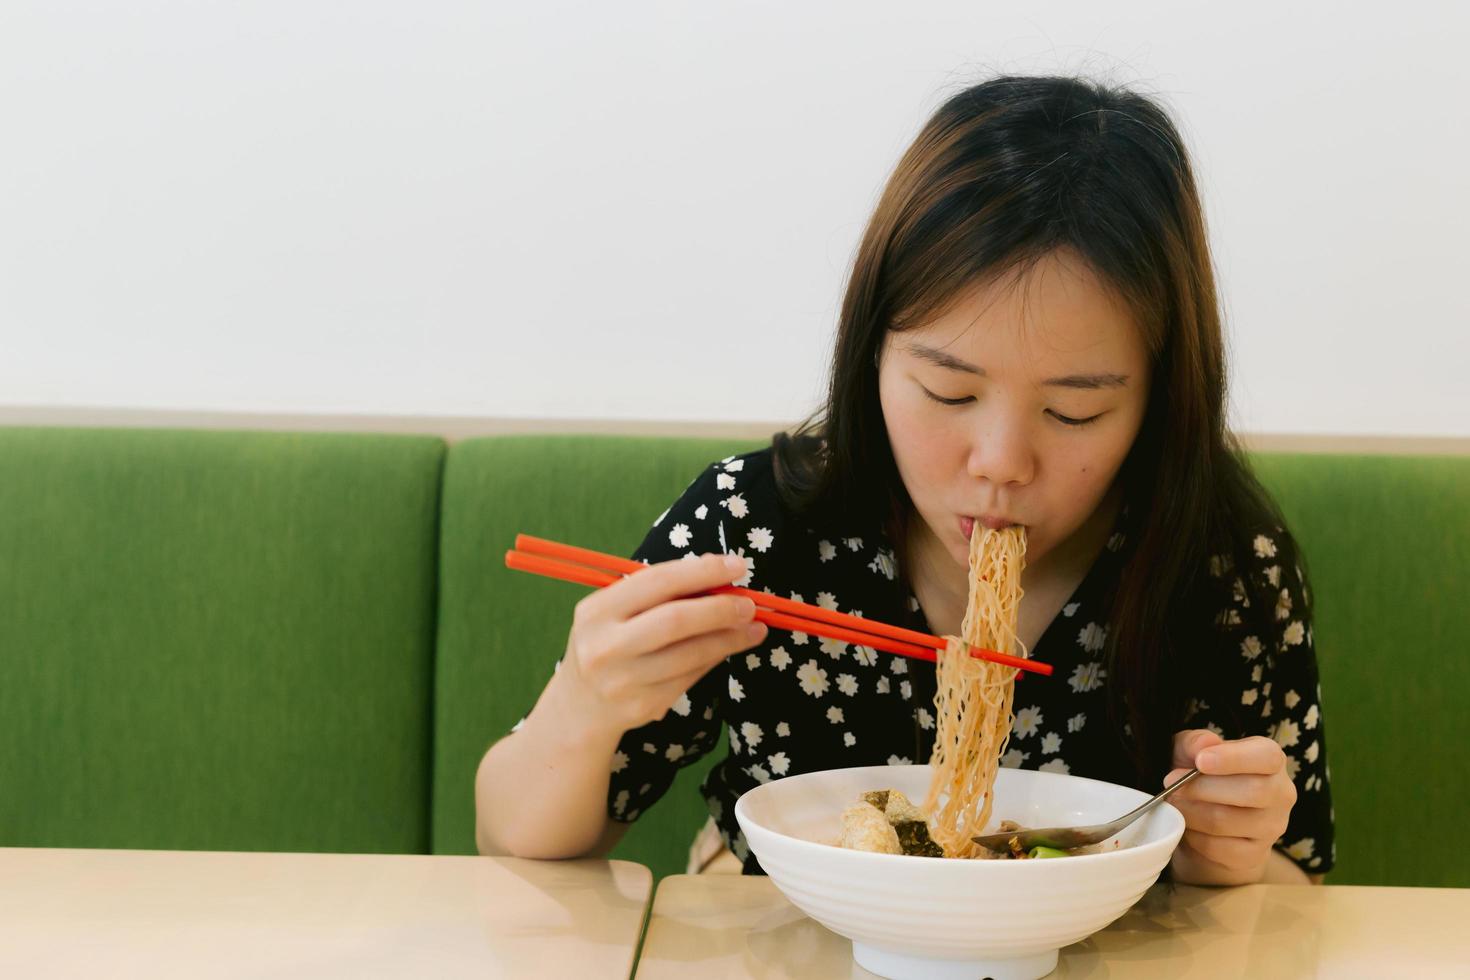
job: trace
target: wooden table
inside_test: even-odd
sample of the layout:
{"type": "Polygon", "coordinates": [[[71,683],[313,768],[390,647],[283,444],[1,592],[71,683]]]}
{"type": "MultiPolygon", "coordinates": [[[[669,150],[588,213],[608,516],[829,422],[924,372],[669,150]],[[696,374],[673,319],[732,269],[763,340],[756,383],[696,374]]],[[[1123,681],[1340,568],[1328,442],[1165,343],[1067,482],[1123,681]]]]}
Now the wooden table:
{"type": "Polygon", "coordinates": [[[629,976],[651,889],[651,873],[640,865],[619,861],[540,862],[503,858],[445,856],[302,854],[0,848],[0,977],[355,977],[508,977],[571,976],[583,980],[629,976]]]}
{"type": "MultiPolygon", "coordinates": [[[[1053,978],[1303,978],[1470,977],[1470,889],[1258,885],[1231,889],[1180,888],[1172,893],[1157,885],[1122,919],[1084,942],[1065,948],[1053,978]]],[[[814,922],[792,906],[766,878],[729,875],[671,876],[660,881],[636,976],[641,980],[664,978],[747,978],[872,977],[851,960],[851,943],[814,922]]]]}

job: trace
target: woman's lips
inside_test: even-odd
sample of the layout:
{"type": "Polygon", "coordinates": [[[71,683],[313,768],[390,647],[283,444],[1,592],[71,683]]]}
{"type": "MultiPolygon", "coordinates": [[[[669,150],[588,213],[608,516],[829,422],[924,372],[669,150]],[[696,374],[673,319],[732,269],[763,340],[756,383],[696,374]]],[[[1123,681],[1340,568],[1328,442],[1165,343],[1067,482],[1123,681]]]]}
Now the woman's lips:
{"type": "Polygon", "coordinates": [[[982,526],[994,530],[1001,530],[1018,523],[1005,518],[982,515],[978,517],[964,516],[960,517],[960,527],[962,534],[967,540],[972,536],[974,528],[977,522],[982,526]]]}

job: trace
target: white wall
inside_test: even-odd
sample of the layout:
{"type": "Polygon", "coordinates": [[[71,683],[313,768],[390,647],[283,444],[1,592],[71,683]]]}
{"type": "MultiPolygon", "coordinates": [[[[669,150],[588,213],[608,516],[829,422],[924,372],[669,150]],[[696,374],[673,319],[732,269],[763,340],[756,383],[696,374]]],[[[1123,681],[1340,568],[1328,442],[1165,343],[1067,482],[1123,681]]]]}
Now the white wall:
{"type": "Polygon", "coordinates": [[[1377,5],[1368,15],[1331,3],[1194,5],[1148,0],[1027,4],[940,0],[923,3],[527,3],[300,0],[263,2],[7,0],[0,7],[0,404],[571,418],[791,420],[807,413],[820,393],[843,280],[860,230],[887,172],[928,113],[950,92],[993,71],[1084,71],[1158,92],[1174,110],[1196,153],[1229,308],[1236,425],[1261,432],[1470,435],[1466,230],[1470,14],[1463,3],[1377,5]]]}

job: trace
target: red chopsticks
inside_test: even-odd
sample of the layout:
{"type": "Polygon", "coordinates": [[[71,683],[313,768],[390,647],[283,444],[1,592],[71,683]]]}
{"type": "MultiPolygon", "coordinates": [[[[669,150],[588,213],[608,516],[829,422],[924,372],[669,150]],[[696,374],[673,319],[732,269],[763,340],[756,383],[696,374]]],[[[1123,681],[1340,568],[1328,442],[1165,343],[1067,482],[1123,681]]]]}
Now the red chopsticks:
{"type": "MultiPolygon", "coordinates": [[[[840,640],[915,659],[936,662],[938,650],[947,644],[943,638],[739,587],[725,586],[710,590],[710,594],[727,593],[747,596],[757,604],[755,619],[771,627],[840,640]]],[[[505,552],[506,567],[598,588],[608,586],[626,574],[637,573],[648,566],[636,561],[522,534],[516,537],[516,549],[505,552]]],[[[971,649],[971,655],[987,661],[1048,676],[1054,671],[1051,665],[990,650],[971,649]]]]}

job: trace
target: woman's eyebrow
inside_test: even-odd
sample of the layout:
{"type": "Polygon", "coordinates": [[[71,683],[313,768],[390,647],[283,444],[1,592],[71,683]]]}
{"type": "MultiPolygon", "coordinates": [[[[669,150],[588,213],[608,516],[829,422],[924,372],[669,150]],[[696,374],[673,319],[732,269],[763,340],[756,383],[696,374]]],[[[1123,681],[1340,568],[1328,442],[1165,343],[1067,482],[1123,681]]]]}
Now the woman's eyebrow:
{"type": "Polygon", "coordinates": [[[1100,374],[1074,375],[1052,378],[1046,380],[1041,383],[1045,386],[1062,387],[1080,389],[1100,389],[1126,386],[1129,378],[1125,375],[1106,373],[1100,374]]]}
{"type": "MultiPolygon", "coordinates": [[[[1042,382],[1043,386],[1093,390],[1126,386],[1130,376],[1112,373],[1072,375],[1050,378],[1042,382]]],[[[982,377],[986,376],[986,371],[982,368],[960,359],[944,351],[915,342],[904,342],[904,348],[913,355],[941,367],[982,377]]]]}

